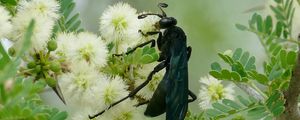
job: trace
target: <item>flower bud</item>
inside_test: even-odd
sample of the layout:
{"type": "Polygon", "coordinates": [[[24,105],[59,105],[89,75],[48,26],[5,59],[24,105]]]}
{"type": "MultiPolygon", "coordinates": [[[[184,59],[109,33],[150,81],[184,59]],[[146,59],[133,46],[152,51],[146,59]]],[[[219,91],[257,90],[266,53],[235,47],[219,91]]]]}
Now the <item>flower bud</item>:
{"type": "Polygon", "coordinates": [[[55,87],[57,83],[57,82],[54,78],[50,77],[48,78],[46,78],[46,82],[48,86],[53,87],[55,87]]]}
{"type": "Polygon", "coordinates": [[[31,69],[35,67],[36,67],[36,63],[33,61],[34,62],[30,62],[27,64],[27,68],[31,69]]]}
{"type": "Polygon", "coordinates": [[[16,51],[15,48],[11,47],[8,49],[8,53],[9,55],[14,57],[16,55],[16,51]]]}
{"type": "Polygon", "coordinates": [[[41,71],[42,69],[41,65],[37,65],[35,68],[35,72],[37,73],[41,71]]]}
{"type": "Polygon", "coordinates": [[[48,41],[47,45],[47,49],[50,51],[55,51],[57,48],[57,42],[55,40],[51,40],[49,41],[48,41]]]}
{"type": "Polygon", "coordinates": [[[61,70],[61,66],[59,62],[55,61],[56,62],[52,62],[50,65],[50,70],[51,70],[56,73],[60,71],[61,70]]]}

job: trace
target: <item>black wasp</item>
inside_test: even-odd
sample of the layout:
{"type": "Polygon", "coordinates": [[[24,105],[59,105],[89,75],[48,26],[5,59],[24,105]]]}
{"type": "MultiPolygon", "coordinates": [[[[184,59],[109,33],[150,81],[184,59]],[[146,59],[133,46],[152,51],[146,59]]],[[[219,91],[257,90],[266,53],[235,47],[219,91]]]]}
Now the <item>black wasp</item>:
{"type": "MultiPolygon", "coordinates": [[[[163,14],[158,14],[150,13],[139,15],[137,19],[143,19],[150,15],[155,15],[161,18],[155,26],[160,29],[164,29],[164,32],[158,31],[143,33],[141,34],[148,35],[152,35],[159,34],[157,41],[157,45],[160,52],[159,65],[155,66],[152,72],[148,75],[147,80],[131,92],[130,91],[129,95],[118,101],[112,104],[105,110],[95,115],[88,117],[91,119],[96,117],[100,115],[112,107],[127,99],[135,96],[137,92],[147,85],[151,80],[154,74],[165,68],[166,70],[165,74],[162,81],[160,82],[151,99],[145,103],[138,104],[140,105],[144,104],[148,104],[146,110],[144,114],[147,116],[154,117],[162,114],[166,111],[166,120],[183,120],[187,112],[188,107],[188,103],[196,100],[196,95],[189,90],[188,85],[188,61],[191,55],[191,46],[187,47],[186,36],[184,32],[180,27],[176,26],[177,20],[172,17],[168,17],[162,9],[167,7],[168,5],[164,3],[159,3],[158,6],[162,13],[163,14]],[[188,97],[191,96],[191,99],[188,97]]],[[[151,43],[151,47],[155,47],[155,40],[151,40],[149,41],[137,46],[124,54],[129,54],[135,51],[138,47],[142,47],[151,43]]],[[[118,54],[115,56],[120,56],[123,54],[118,54]]]]}

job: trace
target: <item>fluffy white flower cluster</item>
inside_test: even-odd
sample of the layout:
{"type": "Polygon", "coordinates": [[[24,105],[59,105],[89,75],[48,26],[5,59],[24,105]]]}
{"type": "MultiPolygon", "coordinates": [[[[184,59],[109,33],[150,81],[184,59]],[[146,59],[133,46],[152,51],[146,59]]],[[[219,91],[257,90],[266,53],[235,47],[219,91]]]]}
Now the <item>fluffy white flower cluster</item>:
{"type": "Polygon", "coordinates": [[[0,14],[1,12],[0,17],[0,40],[5,37],[7,37],[7,35],[11,32],[12,26],[10,21],[11,17],[11,15],[9,13],[4,7],[0,6],[0,14]]]}
{"type": "Polygon", "coordinates": [[[74,34],[76,33],[59,33],[57,36],[56,41],[57,39],[57,44],[59,45],[56,51],[57,56],[64,57],[68,60],[65,60],[70,63],[76,64],[79,62],[83,62],[88,63],[89,66],[101,67],[105,65],[107,60],[107,56],[108,52],[106,48],[106,45],[102,39],[96,35],[88,32],[82,32],[76,35],[74,34]]]}
{"type": "MultiPolygon", "coordinates": [[[[139,29],[144,32],[155,31],[156,29],[154,25],[159,19],[152,17],[147,18],[143,20],[140,20],[136,17],[138,16],[137,11],[128,4],[120,2],[113,6],[110,6],[103,14],[100,18],[100,29],[101,37],[88,32],[74,33],[59,33],[56,38],[58,46],[53,56],[57,58],[63,58],[64,62],[63,63],[65,69],[63,74],[59,76],[59,83],[62,89],[68,107],[70,112],[70,118],[74,120],[88,120],[87,116],[95,114],[107,108],[111,104],[128,95],[130,90],[130,86],[125,78],[107,73],[102,72],[105,67],[107,67],[110,54],[126,52],[127,47],[133,47],[138,43],[149,39],[151,37],[143,37],[138,31],[139,29]],[[114,44],[113,49],[109,52],[107,48],[108,44],[114,44]]],[[[144,109],[136,108],[134,105],[138,104],[137,99],[128,99],[107,111],[102,115],[96,118],[100,120],[136,120],[145,118],[143,115],[144,109]]],[[[138,95],[145,99],[150,99],[153,93],[162,77],[162,71],[159,76],[158,74],[151,83],[144,89],[140,91],[138,95]]],[[[154,64],[145,65],[136,71],[140,74],[133,86],[137,86],[143,82],[144,82],[147,76],[152,69],[154,64]]]]}
{"type": "Polygon", "coordinates": [[[200,81],[200,88],[198,96],[199,104],[200,108],[204,110],[212,107],[211,104],[220,100],[225,99],[229,99],[233,100],[234,99],[233,96],[234,92],[233,89],[233,85],[230,84],[225,87],[221,82],[223,81],[218,80],[211,76],[208,76],[200,78],[199,83],[200,81]]]}
{"type": "Polygon", "coordinates": [[[52,34],[52,30],[55,24],[55,22],[59,17],[58,11],[59,9],[59,5],[57,1],[55,0],[21,0],[17,8],[17,12],[15,16],[11,19],[13,27],[12,31],[10,35],[10,40],[12,40],[16,42],[18,42],[22,41],[27,28],[31,20],[35,20],[35,26],[33,31],[33,35],[31,41],[31,50],[36,51],[44,50],[46,47],[47,42],[50,38],[52,34]]]}
{"type": "MultiPolygon", "coordinates": [[[[79,120],[88,119],[88,115],[92,115],[105,109],[111,104],[128,95],[131,90],[146,80],[146,78],[154,66],[154,64],[134,66],[135,72],[134,82],[129,80],[126,75],[112,74],[103,71],[108,67],[109,60],[115,58],[110,58],[111,54],[126,52],[129,47],[133,47],[137,44],[152,39],[156,39],[157,36],[144,36],[137,31],[141,30],[144,33],[156,31],[155,23],[160,19],[155,16],[150,16],[144,19],[139,20],[137,10],[125,3],[121,2],[109,7],[100,18],[100,29],[101,37],[95,34],[88,32],[67,32],[53,33],[53,28],[60,16],[59,10],[60,6],[58,0],[19,0],[16,11],[13,17],[4,7],[0,6],[0,38],[7,38],[13,41],[16,48],[23,43],[23,38],[30,22],[34,19],[35,25],[31,39],[30,54],[26,54],[24,62],[28,66],[23,66],[25,70],[36,71],[31,75],[36,75],[43,76],[36,79],[44,78],[48,85],[51,84],[51,87],[57,87],[57,82],[61,89],[69,114],[70,119],[79,120]],[[109,51],[107,46],[113,44],[112,49],[109,51]],[[51,41],[53,45],[49,48],[51,41]]],[[[138,93],[138,99],[129,99],[119,104],[95,119],[108,120],[133,120],[144,119],[143,113],[144,109],[134,107],[140,100],[146,100],[150,99],[159,82],[162,78],[162,72],[161,72],[153,78],[153,81],[138,93]]]]}
{"type": "MultiPolygon", "coordinates": [[[[64,61],[67,69],[65,73],[59,76],[58,80],[62,89],[62,92],[66,100],[67,105],[69,109],[70,115],[72,119],[77,120],[87,119],[87,116],[95,113],[100,110],[108,107],[112,103],[128,95],[127,86],[124,82],[124,80],[118,76],[110,76],[100,72],[99,68],[103,67],[107,61],[107,54],[108,52],[104,43],[101,38],[91,33],[83,32],[78,34],[72,33],[59,33],[56,39],[59,45],[55,56],[65,58],[64,61]]],[[[116,119],[120,119],[124,117],[129,120],[133,119],[133,117],[137,115],[135,109],[134,104],[138,103],[135,101],[129,100],[127,103],[121,104],[117,106],[113,109],[97,119],[107,119],[109,116],[111,120],[116,119]]]]}
{"type": "MultiPolygon", "coordinates": [[[[121,2],[109,7],[103,14],[100,18],[100,33],[107,43],[112,43],[115,45],[114,49],[114,53],[121,53],[127,50],[128,47],[131,47],[142,41],[149,40],[149,37],[145,37],[140,33],[137,31],[142,30],[144,33],[152,31],[157,31],[157,30],[154,25],[159,20],[158,17],[154,16],[150,16],[144,19],[140,20],[137,18],[138,14],[137,15],[137,10],[133,8],[128,4],[126,3],[121,2]]],[[[156,39],[154,38],[152,37],[152,39],[156,39]]]]}

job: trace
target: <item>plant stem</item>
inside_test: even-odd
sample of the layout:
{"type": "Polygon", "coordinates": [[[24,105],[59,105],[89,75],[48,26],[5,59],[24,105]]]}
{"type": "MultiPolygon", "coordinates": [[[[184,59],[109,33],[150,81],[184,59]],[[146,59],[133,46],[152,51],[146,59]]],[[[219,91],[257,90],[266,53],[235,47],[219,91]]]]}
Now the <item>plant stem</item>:
{"type": "Polygon", "coordinates": [[[256,99],[262,101],[264,100],[264,97],[254,89],[248,85],[243,83],[235,82],[234,82],[237,86],[245,92],[250,96],[252,96],[256,99]]]}
{"type": "Polygon", "coordinates": [[[253,82],[249,82],[250,86],[263,96],[265,99],[268,98],[266,94],[259,89],[253,82]]]}

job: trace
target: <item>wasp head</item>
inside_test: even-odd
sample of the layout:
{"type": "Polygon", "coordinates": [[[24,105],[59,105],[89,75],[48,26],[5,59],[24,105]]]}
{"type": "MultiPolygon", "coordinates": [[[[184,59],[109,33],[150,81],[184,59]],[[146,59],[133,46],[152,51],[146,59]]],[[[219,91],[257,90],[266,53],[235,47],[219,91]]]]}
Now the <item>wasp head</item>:
{"type": "Polygon", "coordinates": [[[174,26],[177,24],[177,20],[175,18],[171,17],[167,17],[166,13],[164,12],[162,8],[165,8],[169,6],[165,3],[159,3],[158,6],[159,8],[162,12],[162,14],[149,13],[143,14],[138,16],[138,19],[142,19],[148,16],[149,15],[155,15],[161,18],[155,25],[156,27],[160,29],[164,29],[169,27],[174,26]]]}

